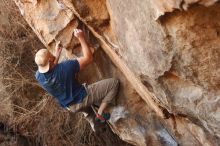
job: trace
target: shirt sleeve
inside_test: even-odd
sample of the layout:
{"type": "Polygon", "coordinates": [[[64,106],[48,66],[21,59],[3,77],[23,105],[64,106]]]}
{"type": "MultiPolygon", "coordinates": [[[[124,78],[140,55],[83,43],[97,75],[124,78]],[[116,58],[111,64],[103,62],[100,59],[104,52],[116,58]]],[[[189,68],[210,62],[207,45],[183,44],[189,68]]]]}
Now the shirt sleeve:
{"type": "Polygon", "coordinates": [[[80,70],[80,66],[78,60],[74,59],[76,60],[72,60],[64,61],[62,64],[64,70],[62,71],[67,72],[71,74],[75,74],[79,72],[80,70]]]}

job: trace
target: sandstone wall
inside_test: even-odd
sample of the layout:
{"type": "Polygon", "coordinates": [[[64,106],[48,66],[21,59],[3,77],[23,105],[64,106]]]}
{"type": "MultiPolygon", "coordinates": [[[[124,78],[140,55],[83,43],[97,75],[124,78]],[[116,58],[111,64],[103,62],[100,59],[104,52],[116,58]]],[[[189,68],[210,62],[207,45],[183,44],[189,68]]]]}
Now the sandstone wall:
{"type": "Polygon", "coordinates": [[[220,27],[219,19],[220,15],[220,4],[214,0],[180,0],[176,1],[172,0],[167,1],[159,0],[154,1],[146,0],[126,0],[122,1],[114,0],[67,0],[29,1],[15,0],[22,14],[37,35],[47,48],[53,52],[53,49],[55,40],[61,40],[62,44],[69,49],[75,48],[76,53],[80,55],[80,51],[79,44],[76,39],[72,37],[73,28],[80,27],[84,29],[88,40],[96,50],[94,63],[85,71],[81,73],[81,79],[90,83],[100,79],[114,76],[120,79],[121,83],[121,89],[118,99],[118,104],[110,109],[112,112],[111,123],[113,131],[117,133],[122,139],[135,145],[196,145],[219,145],[220,141],[219,94],[219,87],[220,79],[218,62],[220,55],[219,47],[220,43],[219,37],[220,27]]]}

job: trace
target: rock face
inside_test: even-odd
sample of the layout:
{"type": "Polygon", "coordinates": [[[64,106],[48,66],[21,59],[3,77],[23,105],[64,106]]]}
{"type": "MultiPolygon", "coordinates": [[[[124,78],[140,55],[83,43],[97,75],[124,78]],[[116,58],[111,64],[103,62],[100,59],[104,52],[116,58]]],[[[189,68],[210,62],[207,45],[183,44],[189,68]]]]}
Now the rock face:
{"type": "MultiPolygon", "coordinates": [[[[55,40],[60,40],[67,49],[78,48],[79,44],[76,39],[72,37],[73,28],[80,27],[84,28],[87,37],[91,44],[96,50],[94,55],[95,59],[94,63],[81,73],[81,80],[91,83],[100,79],[114,76],[120,79],[121,83],[121,89],[118,98],[118,104],[110,109],[112,113],[110,121],[113,131],[119,135],[122,139],[135,145],[203,145],[220,145],[220,112],[219,108],[220,98],[220,67],[219,63],[220,57],[220,16],[220,4],[214,0],[158,0],[154,1],[146,0],[140,0],[136,1],[130,0],[119,1],[115,0],[58,0],[39,1],[35,0],[27,2],[20,0],[15,0],[22,14],[37,35],[47,48],[53,51],[55,40]]],[[[74,49],[77,53],[80,49],[74,49]]]]}

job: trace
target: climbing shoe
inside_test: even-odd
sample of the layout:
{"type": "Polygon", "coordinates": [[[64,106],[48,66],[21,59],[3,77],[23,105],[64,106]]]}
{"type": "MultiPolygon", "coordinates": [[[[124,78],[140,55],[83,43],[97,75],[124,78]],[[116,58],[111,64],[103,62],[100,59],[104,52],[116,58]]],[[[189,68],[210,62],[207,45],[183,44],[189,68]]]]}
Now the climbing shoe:
{"type": "Polygon", "coordinates": [[[104,123],[108,120],[110,119],[110,113],[104,113],[101,115],[97,113],[95,119],[95,121],[100,123],[104,123]]]}

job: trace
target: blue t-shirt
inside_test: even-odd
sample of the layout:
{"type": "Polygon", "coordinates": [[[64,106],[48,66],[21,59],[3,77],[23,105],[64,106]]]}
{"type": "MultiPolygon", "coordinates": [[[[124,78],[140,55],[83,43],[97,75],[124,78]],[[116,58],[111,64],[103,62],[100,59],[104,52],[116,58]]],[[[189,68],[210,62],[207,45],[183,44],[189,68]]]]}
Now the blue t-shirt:
{"type": "Polygon", "coordinates": [[[77,81],[75,77],[78,72],[79,72],[80,68],[79,62],[76,60],[69,60],[61,63],[57,65],[51,70],[45,73],[41,73],[37,71],[35,76],[38,81],[43,88],[58,100],[62,107],[67,107],[72,104],[77,103],[81,103],[83,100],[87,95],[87,93],[85,87],[77,81]]]}

